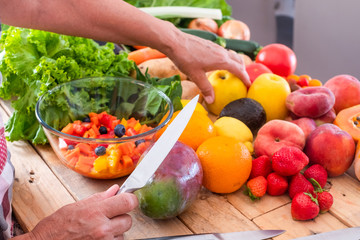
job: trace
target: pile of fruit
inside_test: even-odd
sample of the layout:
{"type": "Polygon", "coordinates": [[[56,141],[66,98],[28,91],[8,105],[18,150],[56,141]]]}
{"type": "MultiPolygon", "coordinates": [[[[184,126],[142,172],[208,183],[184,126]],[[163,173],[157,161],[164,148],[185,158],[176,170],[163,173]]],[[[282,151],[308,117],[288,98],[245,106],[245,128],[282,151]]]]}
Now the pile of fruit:
{"type": "MultiPolygon", "coordinates": [[[[251,87],[246,87],[241,80],[228,71],[220,70],[208,73],[208,79],[215,91],[215,101],[211,104],[200,101],[193,115],[179,140],[195,150],[203,168],[203,186],[211,192],[225,194],[237,191],[244,186],[246,193],[253,199],[259,199],[266,194],[276,196],[286,194],[292,199],[291,213],[294,220],[309,220],[315,218],[318,214],[329,210],[334,200],[329,190],[328,177],[334,177],[345,174],[353,164],[353,176],[360,180],[360,145],[355,146],[360,138],[360,81],[351,75],[340,75],[321,81],[305,74],[295,75],[297,63],[296,55],[290,48],[281,44],[269,44],[260,49],[254,58],[244,55],[245,66],[251,82],[251,87]]],[[[144,61],[138,67],[154,76],[163,77],[179,73],[182,80],[183,94],[183,105],[201,91],[180,72],[169,59],[162,55],[155,59],[144,61]]],[[[222,37],[249,40],[250,36],[246,25],[234,20],[220,28],[209,19],[195,19],[189,27],[212,32],[222,37]],[[224,35],[224,29],[228,31],[229,35],[224,35]],[[230,35],[231,31],[237,32],[230,35]]]]}

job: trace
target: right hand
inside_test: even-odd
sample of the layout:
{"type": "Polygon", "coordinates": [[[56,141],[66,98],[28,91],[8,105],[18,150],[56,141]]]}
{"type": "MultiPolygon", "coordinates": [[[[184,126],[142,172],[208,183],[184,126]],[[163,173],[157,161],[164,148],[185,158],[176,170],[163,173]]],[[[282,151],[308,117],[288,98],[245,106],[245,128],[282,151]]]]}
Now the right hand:
{"type": "Polygon", "coordinates": [[[116,195],[119,189],[119,185],[114,185],[104,192],[95,194],[85,199],[72,204],[67,205],[61,208],[53,214],[40,221],[32,231],[27,234],[30,239],[43,240],[53,239],[64,240],[70,240],[77,239],[81,240],[92,239],[106,240],[111,239],[123,239],[123,233],[130,229],[132,223],[132,219],[127,213],[138,206],[138,202],[137,198],[134,194],[126,193],[116,195]]]}

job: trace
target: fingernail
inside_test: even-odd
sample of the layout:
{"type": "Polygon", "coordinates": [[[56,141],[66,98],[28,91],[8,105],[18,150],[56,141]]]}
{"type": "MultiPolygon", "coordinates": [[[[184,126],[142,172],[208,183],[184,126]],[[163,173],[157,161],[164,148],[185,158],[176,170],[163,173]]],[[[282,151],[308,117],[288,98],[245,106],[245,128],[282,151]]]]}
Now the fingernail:
{"type": "Polygon", "coordinates": [[[213,103],[214,100],[212,96],[204,96],[205,101],[209,104],[213,103]]]}

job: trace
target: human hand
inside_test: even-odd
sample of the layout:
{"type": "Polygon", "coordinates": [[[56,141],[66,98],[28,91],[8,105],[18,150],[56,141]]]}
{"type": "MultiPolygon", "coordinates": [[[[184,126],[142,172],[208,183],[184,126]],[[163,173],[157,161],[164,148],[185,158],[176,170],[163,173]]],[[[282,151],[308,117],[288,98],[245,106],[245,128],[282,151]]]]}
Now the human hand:
{"type": "Polygon", "coordinates": [[[206,102],[211,104],[214,100],[214,90],[206,76],[206,72],[214,70],[227,70],[241,79],[247,87],[251,85],[248,74],[247,74],[242,56],[233,51],[227,50],[219,45],[207,40],[181,32],[179,33],[173,50],[166,53],[166,54],[177,66],[182,72],[188,76],[190,80],[197,84],[203,95],[206,102]]]}
{"type": "Polygon", "coordinates": [[[119,189],[119,185],[114,185],[105,192],[97,193],[87,198],[72,204],[67,205],[61,208],[53,214],[40,221],[32,231],[27,234],[29,238],[26,239],[46,240],[50,239],[67,240],[79,239],[83,240],[90,239],[99,239],[103,240],[112,239],[123,239],[123,233],[130,229],[132,222],[131,217],[127,213],[137,207],[138,201],[134,194],[126,193],[116,195],[119,189]]]}

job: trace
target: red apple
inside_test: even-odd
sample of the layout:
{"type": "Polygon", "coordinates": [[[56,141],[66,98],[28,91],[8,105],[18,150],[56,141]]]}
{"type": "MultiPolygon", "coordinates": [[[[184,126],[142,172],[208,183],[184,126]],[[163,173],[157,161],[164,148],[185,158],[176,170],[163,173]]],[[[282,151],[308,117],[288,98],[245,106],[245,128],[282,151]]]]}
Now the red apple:
{"type": "Polygon", "coordinates": [[[305,154],[309,157],[310,164],[320,164],[327,170],[329,177],[333,177],[338,176],[344,173],[351,165],[354,158],[355,150],[355,143],[353,139],[350,134],[342,130],[337,126],[331,123],[327,123],[319,126],[308,136],[304,150],[305,154]]]}
{"type": "Polygon", "coordinates": [[[263,64],[261,63],[257,63],[253,62],[253,63],[246,65],[246,70],[249,76],[251,83],[253,83],[258,76],[264,73],[272,73],[272,71],[267,67],[263,64]]]}
{"type": "Polygon", "coordinates": [[[360,83],[358,79],[350,75],[349,75],[343,74],[345,75],[338,75],[328,80],[324,85],[324,86],[328,88],[332,91],[335,96],[335,103],[334,107],[336,112],[337,113],[343,109],[354,106],[355,105],[360,104],[360,83]]]}
{"type": "Polygon", "coordinates": [[[310,118],[302,117],[304,118],[295,119],[297,120],[293,120],[290,122],[294,123],[300,127],[303,131],[305,135],[305,139],[307,138],[312,131],[316,129],[317,126],[315,120],[310,118]]]}
{"type": "Polygon", "coordinates": [[[254,144],[254,149],[256,156],[266,155],[270,157],[275,152],[281,148],[285,146],[291,146],[296,147],[302,150],[305,144],[305,135],[303,131],[299,126],[294,123],[288,121],[275,119],[268,122],[263,125],[259,130],[255,139],[254,144]]]}

